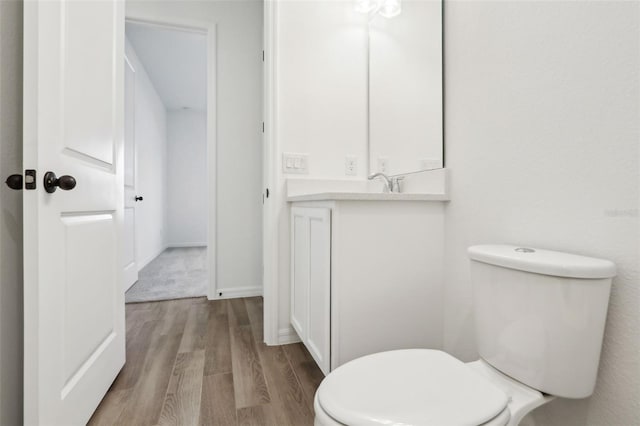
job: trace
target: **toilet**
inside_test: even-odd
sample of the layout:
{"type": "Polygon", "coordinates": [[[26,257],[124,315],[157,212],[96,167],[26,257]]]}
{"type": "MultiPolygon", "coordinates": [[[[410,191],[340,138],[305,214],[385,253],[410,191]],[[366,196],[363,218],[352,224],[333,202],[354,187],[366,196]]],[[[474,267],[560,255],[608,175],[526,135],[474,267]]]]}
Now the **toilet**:
{"type": "Polygon", "coordinates": [[[337,368],[327,375],[317,390],[314,402],[316,426],[342,425],[515,426],[532,410],[558,397],[578,399],[590,396],[595,386],[612,278],[616,275],[616,266],[610,261],[558,252],[506,245],[480,245],[469,248],[474,299],[475,333],[480,359],[467,364],[440,350],[411,349],[382,352],[355,359],[337,368]]]}

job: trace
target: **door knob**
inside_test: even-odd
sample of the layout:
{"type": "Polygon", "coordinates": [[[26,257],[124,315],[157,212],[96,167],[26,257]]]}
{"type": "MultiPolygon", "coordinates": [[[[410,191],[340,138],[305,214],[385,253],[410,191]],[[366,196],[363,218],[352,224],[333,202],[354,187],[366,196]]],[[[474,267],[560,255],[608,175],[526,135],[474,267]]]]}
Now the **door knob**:
{"type": "Polygon", "coordinates": [[[44,188],[47,193],[51,193],[55,192],[58,187],[63,190],[71,190],[75,188],[76,184],[76,179],[72,176],[64,175],[58,178],[54,172],[48,171],[44,176],[44,188]]]}
{"type": "Polygon", "coordinates": [[[7,178],[5,182],[8,187],[14,190],[22,190],[23,188],[23,176],[20,174],[13,174],[7,178]]]}
{"type": "Polygon", "coordinates": [[[135,196],[135,200],[136,202],[141,201],[143,201],[143,197],[141,196],[135,196]]]}

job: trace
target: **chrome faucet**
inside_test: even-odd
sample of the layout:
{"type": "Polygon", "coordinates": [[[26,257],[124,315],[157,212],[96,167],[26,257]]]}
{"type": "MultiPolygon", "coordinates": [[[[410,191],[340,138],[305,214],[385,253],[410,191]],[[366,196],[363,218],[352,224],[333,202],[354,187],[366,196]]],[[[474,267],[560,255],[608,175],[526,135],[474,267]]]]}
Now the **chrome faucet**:
{"type": "Polygon", "coordinates": [[[376,178],[381,178],[384,183],[383,191],[386,193],[401,193],[401,186],[400,184],[403,179],[404,181],[404,176],[394,176],[390,177],[385,174],[381,172],[377,172],[370,175],[368,177],[369,180],[372,180],[376,178]]]}

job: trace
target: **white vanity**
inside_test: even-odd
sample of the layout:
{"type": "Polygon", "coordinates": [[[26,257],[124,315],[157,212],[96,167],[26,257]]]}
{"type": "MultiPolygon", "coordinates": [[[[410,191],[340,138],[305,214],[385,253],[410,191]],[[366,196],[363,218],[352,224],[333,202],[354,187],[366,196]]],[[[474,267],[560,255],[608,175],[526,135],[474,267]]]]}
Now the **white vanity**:
{"type": "Polygon", "coordinates": [[[329,190],[293,194],[290,189],[288,200],[291,204],[291,324],[325,374],[348,361],[367,354],[393,349],[408,348],[442,348],[442,313],[443,211],[446,194],[426,193],[389,194],[350,190],[329,190]]]}

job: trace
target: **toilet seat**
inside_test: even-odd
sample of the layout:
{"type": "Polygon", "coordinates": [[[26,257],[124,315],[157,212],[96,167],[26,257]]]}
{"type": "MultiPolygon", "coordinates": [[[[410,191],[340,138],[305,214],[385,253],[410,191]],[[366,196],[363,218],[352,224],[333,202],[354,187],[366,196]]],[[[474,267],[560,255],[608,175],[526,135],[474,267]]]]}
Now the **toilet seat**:
{"type": "Polygon", "coordinates": [[[394,424],[435,426],[456,425],[506,424],[509,420],[508,397],[503,391],[464,363],[442,351],[413,349],[378,353],[360,358],[345,364],[335,370],[324,379],[316,394],[316,408],[322,410],[321,416],[325,414],[337,424],[362,425],[394,424]]]}

